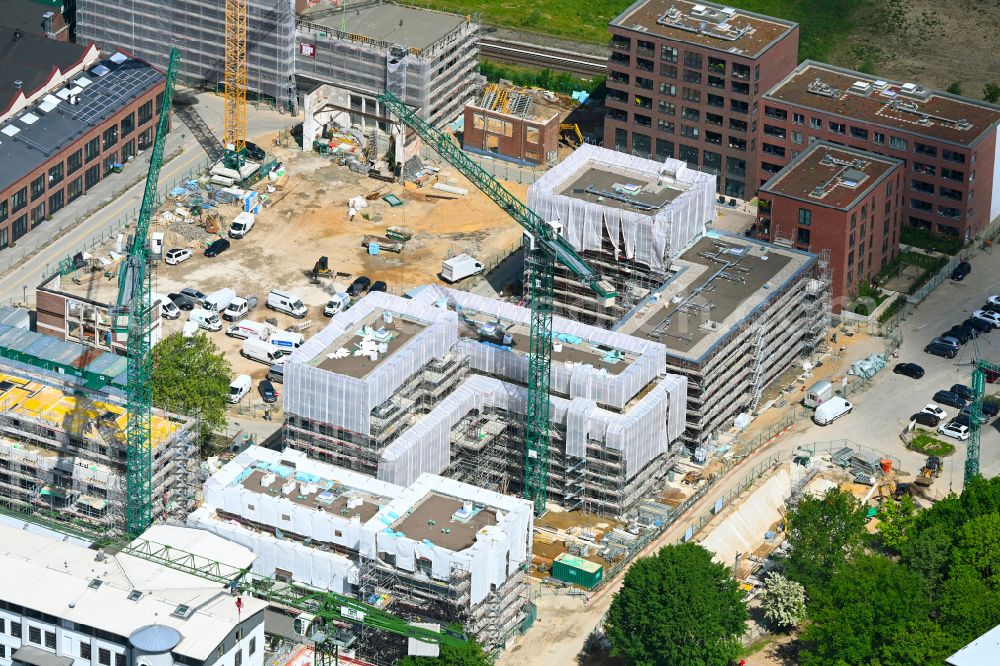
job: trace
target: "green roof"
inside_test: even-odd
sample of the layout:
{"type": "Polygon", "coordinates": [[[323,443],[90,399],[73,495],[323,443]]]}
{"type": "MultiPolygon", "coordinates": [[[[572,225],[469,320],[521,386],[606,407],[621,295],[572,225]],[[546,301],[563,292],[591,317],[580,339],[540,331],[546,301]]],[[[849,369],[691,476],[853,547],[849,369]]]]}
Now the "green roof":
{"type": "Polygon", "coordinates": [[[596,573],[602,569],[602,565],[593,562],[567,553],[563,553],[555,558],[555,561],[591,573],[596,573]]]}

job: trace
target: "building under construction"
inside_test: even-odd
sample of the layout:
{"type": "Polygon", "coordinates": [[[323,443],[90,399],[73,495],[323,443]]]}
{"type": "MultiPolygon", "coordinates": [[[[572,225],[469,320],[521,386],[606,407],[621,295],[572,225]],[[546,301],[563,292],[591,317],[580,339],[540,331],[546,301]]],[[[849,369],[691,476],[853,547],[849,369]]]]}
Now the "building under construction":
{"type": "Polygon", "coordinates": [[[619,296],[610,306],[603,303],[563,267],[556,270],[554,312],[666,346],[666,370],[686,376],[688,393],[684,442],[694,449],[732,428],[741,414],[740,424],[757,409],[763,389],[797,360],[810,356],[824,339],[830,307],[830,258],[705,230],[714,217],[715,177],[691,169],[677,159],[658,162],[586,145],[534,183],[528,191],[529,205],[545,219],[560,220],[565,237],[604,278],[614,284],[619,296]]]}
{"type": "MultiPolygon", "coordinates": [[[[204,529],[249,547],[258,555],[251,568],[255,573],[349,595],[412,621],[432,622],[444,625],[459,621],[489,652],[499,651],[520,632],[529,612],[527,570],[532,556],[532,503],[438,476],[424,473],[404,487],[314,460],[296,450],[275,451],[252,446],[228,463],[204,484],[204,504],[188,517],[188,526],[204,529]]],[[[391,661],[394,639],[378,633],[362,643],[365,656],[381,663],[391,661]]]]}
{"type": "Polygon", "coordinates": [[[466,105],[464,115],[463,150],[532,166],[554,161],[557,156],[560,133],[560,118],[556,111],[540,109],[531,95],[524,91],[505,85],[490,83],[485,86],[482,94],[476,102],[466,105]]]}
{"type": "MultiPolygon", "coordinates": [[[[304,343],[286,362],[284,373],[284,443],[316,458],[399,485],[410,484],[424,473],[440,474],[487,489],[516,496],[522,493],[525,462],[524,435],[530,311],[516,305],[438,287],[426,287],[411,300],[374,292],[332,319],[329,326],[304,343]]],[[[623,514],[668,472],[664,462],[683,432],[686,379],[668,372],[665,345],[556,317],[553,322],[554,346],[551,371],[552,440],[549,451],[548,499],[556,505],[608,515],[623,514]]]]}
{"type": "MultiPolygon", "coordinates": [[[[68,375],[75,370],[93,377],[105,371],[116,395],[123,384],[126,361],[122,357],[21,329],[0,325],[0,340],[5,358],[0,359],[0,504],[19,512],[48,511],[62,518],[86,524],[99,532],[122,533],[125,513],[126,411],[120,396],[86,388],[86,380],[68,375]]],[[[151,421],[153,519],[181,521],[196,504],[197,451],[192,420],[154,411],[151,421]]]]}

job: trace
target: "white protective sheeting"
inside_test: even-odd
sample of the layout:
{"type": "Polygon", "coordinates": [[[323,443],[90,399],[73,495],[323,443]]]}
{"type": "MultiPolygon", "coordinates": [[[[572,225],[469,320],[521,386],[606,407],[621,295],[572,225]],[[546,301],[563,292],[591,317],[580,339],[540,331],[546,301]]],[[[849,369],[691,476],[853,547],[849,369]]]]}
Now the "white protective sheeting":
{"type": "Polygon", "coordinates": [[[528,205],[544,219],[562,221],[565,237],[575,249],[601,251],[603,238],[607,236],[617,253],[659,271],[667,270],[670,260],[678,256],[696,238],[704,233],[706,223],[714,219],[715,176],[688,168],[683,161],[669,158],[662,163],[590,145],[585,143],[528,188],[528,205]],[[603,169],[622,174],[623,181],[631,171],[636,177],[665,184],[677,183],[683,191],[672,201],[652,213],[602,205],[558,193],[591,168],[603,169]],[[619,245],[624,238],[624,247],[619,245]]]}
{"type": "Polygon", "coordinates": [[[456,314],[381,292],[374,292],[367,295],[348,310],[335,315],[328,326],[308,340],[286,360],[283,381],[285,389],[283,406],[286,412],[299,417],[325,423],[364,435],[370,434],[370,412],[394,394],[405,381],[433,358],[443,357],[456,340],[456,314]],[[390,342],[390,354],[363,378],[356,378],[315,367],[318,357],[337,351],[330,346],[343,335],[360,329],[363,320],[376,311],[389,311],[395,316],[426,323],[427,327],[408,340],[402,348],[394,349],[390,342]]]}

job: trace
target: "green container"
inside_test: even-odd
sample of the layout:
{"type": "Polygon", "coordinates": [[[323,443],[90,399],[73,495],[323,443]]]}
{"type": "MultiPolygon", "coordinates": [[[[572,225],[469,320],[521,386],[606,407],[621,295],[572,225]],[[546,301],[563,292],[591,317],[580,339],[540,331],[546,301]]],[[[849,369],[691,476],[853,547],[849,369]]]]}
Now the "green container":
{"type": "Polygon", "coordinates": [[[603,579],[603,566],[585,559],[566,553],[562,553],[554,559],[551,571],[552,577],[558,580],[575,584],[588,589],[592,589],[603,579]]]}

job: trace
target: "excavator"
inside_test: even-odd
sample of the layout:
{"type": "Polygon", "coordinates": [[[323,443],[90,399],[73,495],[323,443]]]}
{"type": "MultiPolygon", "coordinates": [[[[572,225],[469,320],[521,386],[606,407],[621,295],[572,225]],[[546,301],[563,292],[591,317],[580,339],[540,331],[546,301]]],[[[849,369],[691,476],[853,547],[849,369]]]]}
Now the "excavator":
{"type": "Polygon", "coordinates": [[[937,456],[929,456],[924,465],[919,472],[914,482],[918,486],[927,487],[931,486],[936,478],[940,476],[943,469],[943,460],[937,456]]]}
{"type": "Polygon", "coordinates": [[[584,144],[584,138],[578,124],[574,123],[564,123],[560,125],[560,133],[563,134],[569,133],[570,138],[575,137],[577,142],[577,146],[584,144]]]}

